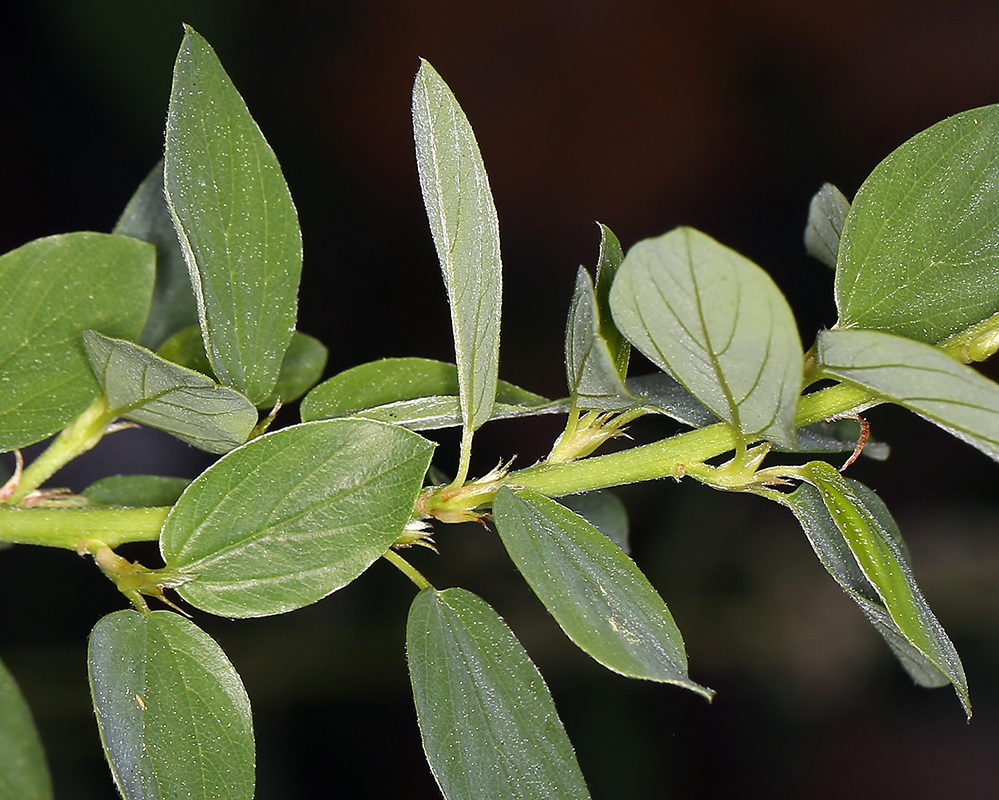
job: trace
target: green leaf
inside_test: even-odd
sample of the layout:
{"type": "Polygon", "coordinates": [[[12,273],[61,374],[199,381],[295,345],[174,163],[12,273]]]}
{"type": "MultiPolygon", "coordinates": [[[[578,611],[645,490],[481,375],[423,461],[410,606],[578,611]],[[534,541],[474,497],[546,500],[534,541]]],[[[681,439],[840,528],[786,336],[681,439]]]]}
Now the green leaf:
{"type": "Polygon", "coordinates": [[[660,237],[640,242],[625,257],[609,296],[616,324],[634,346],[664,370],[670,373],[708,409],[730,424],[748,440],[761,436],[789,448],[795,444],[794,414],[802,382],[802,348],[792,313],[785,299],[768,275],[752,262],[709,237],[691,228],[678,228],[660,237]]]}
{"type": "Polygon", "coordinates": [[[286,404],[297,400],[318,382],[326,365],[329,350],[317,339],[299,331],[295,331],[290,344],[284,356],[274,393],[257,406],[261,408],[271,408],[279,401],[286,404]]]}
{"type": "Polygon", "coordinates": [[[29,709],[16,683],[4,664],[0,661],[0,797],[16,800],[52,800],[51,782],[43,748],[29,709]]]}
{"type": "Polygon", "coordinates": [[[589,275],[581,266],[577,273],[576,284],[568,316],[565,340],[565,359],[567,383],[570,395],[574,396],[580,408],[606,410],[631,407],[636,403],[625,386],[609,344],[602,334],[603,326],[601,316],[598,310],[598,299],[589,275]]]}
{"type": "Polygon", "coordinates": [[[784,498],[799,520],[820,560],[841,586],[858,604],[886,640],[912,677],[923,686],[939,686],[951,681],[968,716],[971,712],[967,683],[960,659],[944,630],[933,614],[914,580],[901,536],[886,507],[868,488],[846,479],[832,466],[823,462],[813,462],[801,468],[801,477],[808,483],[784,498]]]}
{"type": "Polygon", "coordinates": [[[250,617],[276,614],[311,604],[351,582],[388,549],[411,516],[434,446],[420,436],[397,427],[360,419],[309,422],[269,433],[226,455],[195,480],[175,505],[164,525],[160,546],[168,569],[188,580],[177,591],[196,607],[224,617],[250,617]]]}
{"type": "Polygon", "coordinates": [[[437,590],[430,588],[419,593],[411,606],[407,628],[407,653],[416,706],[427,759],[446,800],[583,800],[590,797],[570,744],[543,679],[516,638],[495,611],[477,596],[463,589],[437,590]]]}
{"type": "Polygon", "coordinates": [[[107,396],[111,413],[163,430],[210,453],[225,453],[246,441],[257,422],[258,412],[246,397],[231,389],[219,385],[200,373],[178,366],[133,343],[104,336],[93,331],[84,331],[84,342],[91,365],[107,396]]]}
{"type": "Polygon", "coordinates": [[[189,269],[207,353],[220,381],[259,403],[272,394],[295,324],[302,259],[301,237],[295,207],[276,158],[208,42],[188,27],[176,63],[166,131],[165,181],[166,195],[189,269]]]}
{"type": "Polygon", "coordinates": [[[156,277],[149,316],[137,343],[154,350],[175,332],[198,322],[197,308],[186,264],[164,195],[163,164],[161,160],[140,185],[124,210],[113,231],[116,235],[129,236],[153,244],[156,249],[156,277]]]}
{"type": "Polygon", "coordinates": [[[173,505],[190,483],[188,479],[156,475],[115,475],[103,478],[89,485],[81,494],[92,502],[102,505],[133,507],[160,507],[173,505]]]}
{"type": "Polygon", "coordinates": [[[835,330],[821,332],[818,341],[818,356],[822,373],[862,387],[883,398],[908,408],[999,461],[999,385],[933,347],[912,340],[875,331],[835,330]]]}
{"type": "Polygon", "coordinates": [[[0,303],[0,379],[4,384],[0,402],[0,452],[22,447],[52,435],[85,410],[100,392],[84,350],[81,334],[85,329],[95,329],[111,335],[134,340],[145,324],[153,286],[155,250],[151,245],[126,237],[82,231],[35,240],[0,257],[0,283],[5,287],[0,303]]]}
{"type": "MultiPolygon", "coordinates": [[[[430,429],[462,424],[458,388],[458,373],[455,365],[421,358],[392,358],[363,364],[340,373],[314,388],[302,401],[300,411],[303,422],[357,414],[418,429],[430,429]]],[[[501,380],[497,387],[496,403],[490,418],[526,415],[534,408],[539,409],[532,413],[553,413],[564,408],[560,406],[549,411],[540,408],[550,404],[547,399],[501,380]]]]}
{"type": "Polygon", "coordinates": [[[449,88],[429,63],[423,59],[413,89],[413,116],[418,168],[422,192],[449,299],[464,428],[473,431],[490,418],[496,394],[500,332],[502,281],[498,220],[483,162],[470,124],[449,88]]]}
{"type": "Polygon", "coordinates": [[[804,235],[804,242],[807,253],[829,267],[835,269],[840,242],[845,220],[850,209],[850,203],[838,188],[829,183],[825,183],[810,201],[808,218],[804,235]]]}
{"type": "Polygon", "coordinates": [[[515,494],[505,487],[496,494],[493,511],[498,532],[514,564],[568,636],[599,663],[626,676],[669,683],[688,688],[710,699],[714,693],[688,679],[686,657],[681,635],[664,601],[629,557],[591,524],[556,501],[525,490],[515,494]]]}
{"type": "Polygon", "coordinates": [[[718,418],[702,404],[673,377],[665,373],[655,373],[629,378],[626,382],[626,387],[635,399],[634,406],[647,407],[692,427],[701,427],[718,422],[718,418]]]}
{"type": "Polygon", "coordinates": [[[601,231],[601,240],[596,272],[596,297],[599,322],[599,333],[606,343],[611,354],[621,380],[626,378],[630,355],[631,345],[615,325],[610,305],[609,295],[612,285],[624,256],[620,242],[612,231],[605,225],[598,223],[601,231]]]}
{"type": "Polygon", "coordinates": [[[565,506],[586,520],[621,549],[624,553],[630,553],[629,534],[629,523],[626,508],[618,496],[607,490],[597,490],[586,493],[558,498],[559,503],[565,506]]]}
{"type": "Polygon", "coordinates": [[[210,377],[215,375],[205,350],[200,326],[194,325],[178,331],[161,344],[157,351],[158,355],[166,360],[210,377]]]}
{"type": "Polygon", "coordinates": [[[884,159],[857,192],[843,231],[836,277],[837,327],[876,329],[935,344],[978,324],[999,311],[999,207],[996,203],[999,187],[999,106],[988,106],[956,114],[915,136],[884,159]]]}
{"type": "Polygon", "coordinates": [[[184,797],[193,800],[249,800],[253,797],[255,756],[250,704],[240,679],[218,644],[190,621],[172,612],[156,611],[145,615],[125,609],[102,618],[91,633],[89,649],[90,685],[104,749],[118,787],[125,800],[161,800],[184,797]]]}
{"type": "MultiPolygon", "coordinates": [[[[797,429],[798,445],[792,452],[818,453],[823,452],[849,452],[855,450],[861,435],[861,425],[857,420],[848,418],[819,422],[797,429]]],[[[868,438],[862,451],[863,456],[879,461],[887,460],[891,448],[886,443],[868,438]]]]}

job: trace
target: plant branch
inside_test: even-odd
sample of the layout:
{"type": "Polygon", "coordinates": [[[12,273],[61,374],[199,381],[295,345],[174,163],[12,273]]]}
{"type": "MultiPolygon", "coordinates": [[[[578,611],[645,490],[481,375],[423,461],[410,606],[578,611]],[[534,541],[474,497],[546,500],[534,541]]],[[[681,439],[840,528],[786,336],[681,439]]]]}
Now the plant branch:
{"type": "Polygon", "coordinates": [[[77,550],[83,541],[99,540],[112,548],[128,542],[157,540],[170,507],[133,508],[29,509],[0,507],[0,542],[42,545],[77,550]]]}

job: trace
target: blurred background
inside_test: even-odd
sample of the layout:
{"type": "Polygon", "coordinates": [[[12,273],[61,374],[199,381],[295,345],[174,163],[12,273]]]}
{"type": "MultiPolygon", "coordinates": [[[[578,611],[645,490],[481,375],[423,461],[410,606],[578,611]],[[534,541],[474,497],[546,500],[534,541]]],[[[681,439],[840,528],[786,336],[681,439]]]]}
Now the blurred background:
{"type": "MultiPolygon", "coordinates": [[[[210,40],[277,153],[300,211],[306,254],[299,327],[330,345],[328,374],[386,355],[452,359],[445,298],[419,192],[409,119],[411,83],[422,56],[449,82],[476,130],[499,210],[506,263],[501,377],[551,397],[563,395],[562,336],[575,270],[596,260],[599,221],[611,226],[625,246],[683,224],[696,226],[764,266],[788,295],[807,347],[818,328],[833,324],[832,272],[805,256],[801,239],[809,198],[827,180],[849,195],[892,148],[949,114],[999,101],[999,6],[986,1],[843,0],[835,5],[774,0],[683,2],[676,0],[507,0],[503,3],[285,0],[35,0],[5,12],[6,42],[0,50],[0,246],[4,252],[39,236],[75,230],[110,230],[134,189],[159,157],[173,61],[186,21],[210,40]]],[[[687,642],[692,678],[719,691],[713,705],[673,687],[630,681],[602,670],[564,639],[511,567],[495,537],[480,526],[446,529],[437,536],[442,555],[415,553],[412,560],[437,586],[462,585],[482,595],[505,616],[547,678],[596,800],[772,798],[993,798],[999,766],[999,470],[983,456],[914,418],[881,408],[870,414],[874,435],[894,448],[885,464],[862,460],[850,473],[875,487],[893,510],[912,551],[917,580],[965,659],[976,715],[968,725],[952,692],[915,689],[856,607],[822,570],[790,515],[759,500],[670,481],[621,489],[632,518],[633,555],[668,601],[687,642]]],[[[378,563],[355,584],[312,607],[278,618],[233,622],[196,614],[195,619],[220,641],[246,682],[254,706],[259,752],[258,799],[440,797],[423,759],[405,666],[404,625],[413,586],[392,568],[378,563]]],[[[35,710],[61,800],[115,797],[90,709],[84,645],[92,624],[125,601],[91,564],[70,553],[20,547],[0,553],[0,652],[35,710]]],[[[76,489],[115,471],[193,476],[210,462],[205,456],[150,431],[125,431],[69,467],[57,481],[76,489]]],[[[546,453],[558,429],[557,420],[493,424],[482,433],[475,472],[514,452],[525,465],[546,453]]],[[[669,431],[642,424],[633,430],[639,440],[669,431]]]]}

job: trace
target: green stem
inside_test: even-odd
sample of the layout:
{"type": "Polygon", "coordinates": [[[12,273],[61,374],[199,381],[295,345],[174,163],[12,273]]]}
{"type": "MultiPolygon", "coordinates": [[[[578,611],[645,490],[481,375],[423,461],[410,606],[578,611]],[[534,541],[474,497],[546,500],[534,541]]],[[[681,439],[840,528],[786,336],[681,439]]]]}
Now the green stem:
{"type": "Polygon", "coordinates": [[[9,508],[0,507],[0,542],[42,545],[78,550],[82,541],[98,540],[113,548],[127,542],[157,540],[170,507],[81,509],[9,508]]]}
{"type": "MultiPolygon", "coordinates": [[[[663,440],[614,453],[561,464],[541,464],[510,473],[505,483],[512,486],[521,486],[549,496],[559,496],[590,491],[624,484],[670,477],[681,478],[689,468],[737,448],[741,440],[728,423],[718,423],[663,440]]],[[[845,384],[838,384],[800,398],[796,426],[801,427],[839,415],[863,409],[879,402],[878,398],[865,390],[845,384]]]]}
{"type": "Polygon", "coordinates": [[[421,591],[428,588],[434,588],[424,576],[397,553],[393,550],[389,549],[384,553],[382,557],[391,563],[407,576],[421,591]]]}
{"type": "Polygon", "coordinates": [[[25,469],[17,488],[5,502],[10,505],[16,505],[29,494],[40,486],[67,463],[96,445],[103,436],[115,416],[109,412],[106,395],[102,394],[79,416],[56,437],[44,452],[25,469]]]}

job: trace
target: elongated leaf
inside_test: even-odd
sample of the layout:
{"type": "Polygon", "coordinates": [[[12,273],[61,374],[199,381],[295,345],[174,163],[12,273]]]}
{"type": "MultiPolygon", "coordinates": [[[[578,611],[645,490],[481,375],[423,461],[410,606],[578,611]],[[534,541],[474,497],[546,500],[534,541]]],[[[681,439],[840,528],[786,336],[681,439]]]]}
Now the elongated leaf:
{"type": "Polygon", "coordinates": [[[587,271],[581,266],[577,273],[576,285],[568,316],[565,341],[565,359],[567,383],[570,394],[576,397],[578,406],[585,409],[594,408],[605,410],[634,405],[634,401],[624,384],[608,342],[602,335],[603,327],[596,293],[587,271]]]}
{"type": "Polygon", "coordinates": [[[129,236],[153,244],[156,249],[156,276],[149,316],[137,343],[154,350],[173,333],[198,322],[197,308],[185,260],[164,194],[163,165],[161,160],[140,185],[126,207],[113,232],[118,235],[129,236]]]}
{"type": "Polygon", "coordinates": [[[999,160],[999,105],[965,111],[940,122],[909,140],[883,160],[859,189],[844,227],[836,278],[836,296],[840,328],[876,329],[934,344],[978,324],[999,311],[999,160]]]}
{"type": "Polygon", "coordinates": [[[390,547],[410,517],[431,457],[432,443],[402,428],[366,420],[348,419],[307,423],[269,433],[226,455],[195,480],[175,505],[164,525],[160,546],[167,568],[190,580],[177,590],[184,598],[202,610],[228,617],[250,617],[281,613],[313,603],[352,581],[390,547]]]}
{"type": "MultiPolygon", "coordinates": [[[[460,426],[463,422],[459,398],[455,396],[435,396],[395,402],[358,412],[354,416],[398,425],[414,431],[431,430],[460,426]]],[[[568,401],[558,401],[539,405],[513,405],[496,402],[489,420],[506,419],[560,413],[565,413],[569,406],[568,401]]]]}
{"type": "Polygon", "coordinates": [[[187,479],[156,475],[114,475],[99,480],[89,485],[81,494],[95,504],[131,507],[153,507],[174,505],[191,481],[187,479]]]}
{"type": "Polygon", "coordinates": [[[61,429],[88,406],[101,391],[86,357],[81,335],[85,329],[97,329],[109,335],[130,339],[137,338],[145,322],[153,286],[155,250],[151,245],[130,238],[97,233],[80,232],[37,239],[0,257],[0,283],[5,288],[0,303],[0,378],[3,388],[0,398],[0,451],[6,451],[38,441],[61,429]]]}
{"type": "Polygon", "coordinates": [[[163,800],[183,797],[192,800],[251,800],[254,793],[255,753],[250,705],[242,682],[219,646],[192,622],[172,612],[158,611],[144,615],[132,610],[123,610],[101,618],[91,634],[89,649],[90,684],[102,741],[116,783],[125,800],[163,800]]]}
{"type": "Polygon", "coordinates": [[[84,342],[91,365],[107,396],[112,413],[161,429],[190,444],[211,453],[224,453],[244,443],[257,423],[258,413],[246,397],[231,389],[219,385],[201,374],[176,365],[133,343],[104,336],[93,331],[84,331],[84,342]]]}
{"type": "Polygon", "coordinates": [[[617,237],[606,225],[600,224],[601,240],[596,272],[596,302],[599,320],[599,333],[606,343],[611,354],[621,380],[626,379],[631,346],[615,325],[611,309],[609,297],[612,285],[624,256],[623,250],[617,237]]]}
{"type": "Polygon", "coordinates": [[[836,268],[840,241],[846,217],[850,209],[850,203],[838,188],[826,182],[811,200],[804,238],[806,252],[832,269],[836,268]]]}
{"type": "Polygon", "coordinates": [[[860,386],[913,411],[981,450],[994,459],[999,460],[999,385],[933,347],[912,340],[875,331],[836,330],[821,332],[818,341],[818,357],[823,373],[860,386]]]}
{"type": "Polygon", "coordinates": [[[626,507],[614,493],[604,490],[598,490],[581,494],[562,497],[557,501],[586,520],[616,545],[625,553],[630,553],[629,534],[629,524],[626,507]]]}
{"type": "Polygon", "coordinates": [[[16,800],[52,800],[51,782],[43,748],[29,709],[16,683],[4,664],[0,661],[0,797],[16,800]]]}
{"type": "Polygon", "coordinates": [[[515,637],[497,613],[478,597],[463,589],[434,590],[430,588],[417,595],[410,610],[407,631],[407,656],[426,756],[446,800],[580,800],[590,798],[570,744],[544,681],[515,637]]]}
{"type": "Polygon", "coordinates": [[[276,386],[272,394],[257,406],[265,409],[273,407],[279,399],[282,403],[289,403],[298,399],[318,382],[326,365],[328,350],[323,344],[313,337],[296,330],[283,359],[276,386]]]}
{"type": "Polygon", "coordinates": [[[632,344],[661,368],[669,372],[705,406],[748,439],[761,436],[784,446],[795,446],[794,413],[802,381],[802,350],[793,316],[783,296],[766,273],[749,260],[694,229],[679,228],[660,237],[638,243],[627,254],[611,291],[610,300],[616,324],[632,344]]]}
{"type": "MultiPolygon", "coordinates": [[[[443,398],[448,398],[447,403],[457,402],[459,392],[457,367],[452,364],[421,358],[391,358],[363,364],[340,373],[314,388],[302,401],[300,411],[303,421],[344,416],[412,401],[419,401],[418,407],[422,408],[425,400],[433,409],[432,416],[451,415],[451,411],[443,412],[443,398]]],[[[547,405],[550,400],[503,381],[498,381],[496,401],[500,405],[529,407],[547,405]]],[[[420,409],[412,419],[422,419],[426,414],[420,409]]],[[[400,418],[410,419],[410,411],[400,411],[400,418]]],[[[448,422],[447,425],[461,424],[460,414],[456,422],[448,422]]],[[[390,409],[386,414],[395,414],[390,409]]]]}
{"type": "Polygon", "coordinates": [[[219,381],[259,403],[271,394],[295,326],[302,257],[301,237],[295,207],[276,158],[208,42],[188,27],[175,66],[166,133],[165,178],[166,195],[187,263],[197,302],[205,347],[219,381]]]}
{"type": "Polygon", "coordinates": [[[799,519],[819,558],[837,581],[858,603],[885,638],[914,679],[926,686],[938,686],[948,681],[952,683],[967,714],[971,715],[967,683],[960,659],[944,630],[933,614],[914,580],[897,528],[883,504],[870,490],[844,478],[836,469],[824,462],[812,462],[803,468],[802,476],[816,491],[802,487],[786,499],[799,519]]]}
{"type": "Polygon", "coordinates": [[[554,500],[524,490],[515,494],[505,487],[499,491],[492,507],[497,529],[511,559],[563,630],[577,645],[605,667],[628,676],[680,685],[710,698],[714,693],[688,679],[686,656],[681,635],[664,601],[629,557],[589,522],[554,500]]]}
{"type": "Polygon", "coordinates": [[[498,220],[484,165],[470,124],[447,85],[427,61],[422,61],[413,89],[413,116],[417,158],[423,196],[449,299],[464,427],[473,431],[489,419],[496,393],[500,328],[502,281],[498,220]]]}

